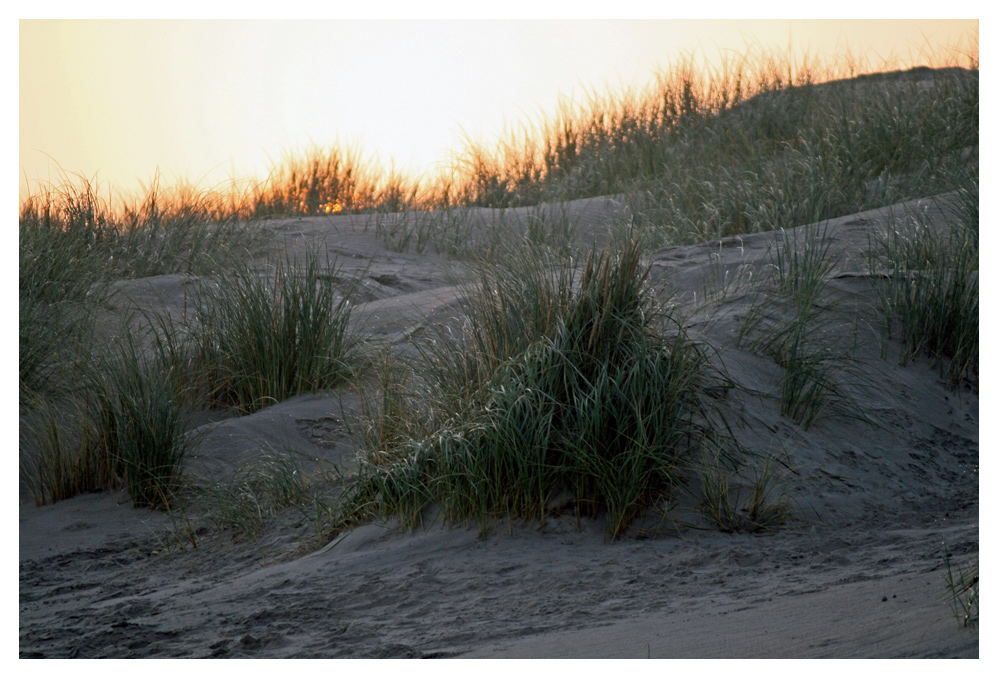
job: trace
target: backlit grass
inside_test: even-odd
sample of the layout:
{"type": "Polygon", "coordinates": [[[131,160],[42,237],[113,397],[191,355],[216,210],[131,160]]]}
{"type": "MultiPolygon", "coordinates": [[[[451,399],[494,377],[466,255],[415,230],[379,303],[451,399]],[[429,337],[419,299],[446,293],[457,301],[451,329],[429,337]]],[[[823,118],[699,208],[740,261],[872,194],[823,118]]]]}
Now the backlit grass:
{"type": "MultiPolygon", "coordinates": [[[[970,149],[978,146],[978,36],[971,36],[954,45],[921,49],[917,59],[872,62],[848,53],[824,63],[807,55],[794,62],[783,53],[758,48],[712,63],[689,54],[660,70],[646,87],[589,92],[581,101],[565,100],[554,113],[512,123],[492,141],[467,138],[439,168],[416,177],[405,173],[354,146],[342,144],[288,151],[276,160],[265,178],[236,178],[207,192],[188,187],[156,192],[158,212],[194,203],[220,221],[225,218],[325,215],[358,212],[395,213],[471,206],[505,208],[621,193],[631,206],[633,220],[654,228],[662,242],[702,240],[740,233],[785,228],[941,192],[970,149]],[[948,70],[921,69],[888,75],[884,71],[908,69],[923,63],[948,70]]],[[[426,224],[420,241],[441,247],[446,220],[438,227],[426,224]]],[[[89,194],[86,182],[47,191],[81,198],[89,194]]],[[[408,245],[403,233],[390,227],[382,233],[398,247],[408,245]]],[[[40,204],[37,196],[22,200],[22,209],[40,204]]]]}

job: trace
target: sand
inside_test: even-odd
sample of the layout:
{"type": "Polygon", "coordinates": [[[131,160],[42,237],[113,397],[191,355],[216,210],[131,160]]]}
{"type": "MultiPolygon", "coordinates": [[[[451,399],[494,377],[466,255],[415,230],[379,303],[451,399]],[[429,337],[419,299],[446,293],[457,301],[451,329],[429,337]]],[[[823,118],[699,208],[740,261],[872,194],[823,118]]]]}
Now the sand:
{"type": "MultiPolygon", "coordinates": [[[[774,234],[760,234],[702,245],[661,249],[650,256],[653,283],[691,312],[691,325],[713,346],[741,389],[729,393],[748,417],[738,436],[758,451],[780,452],[789,466],[786,483],[794,501],[795,519],[774,534],[734,534],[667,523],[657,535],[649,517],[618,542],[606,543],[600,521],[556,517],[545,524],[503,523],[485,537],[473,528],[441,526],[430,512],[422,529],[402,532],[391,522],[361,526],[321,546],[306,515],[292,508],[274,517],[259,540],[237,539],[204,520],[132,508],[125,492],[95,493],[37,508],[22,491],[19,508],[19,649],[21,657],[323,657],[620,658],[979,657],[979,632],[959,627],[948,603],[943,564],[945,545],[959,564],[979,555],[978,393],[948,391],[939,371],[922,359],[903,366],[866,349],[873,382],[856,390],[860,405],[881,428],[833,417],[805,431],[779,415],[773,393],[777,367],[732,345],[732,331],[741,309],[739,292],[700,312],[708,281],[763,266],[774,234]]],[[[366,276],[354,327],[369,338],[405,354],[434,324],[456,324],[462,293],[462,264],[433,253],[393,252],[380,243],[364,217],[336,216],[269,221],[285,251],[302,253],[312,244],[337,255],[347,271],[366,276]]],[[[303,395],[239,419],[204,413],[186,471],[192,478],[224,482],[267,447],[297,450],[318,464],[350,470],[357,449],[350,431],[358,416],[358,389],[348,386],[337,392],[303,395]]],[[[916,210],[939,222],[938,201],[926,200],[832,220],[827,225],[833,251],[843,256],[826,286],[861,304],[870,285],[860,256],[872,227],[916,210]]],[[[191,276],[164,276],[119,284],[113,316],[134,308],[183,314],[186,292],[207,282],[191,276]]],[[[610,197],[560,205],[584,242],[601,243],[623,203],[610,197]]],[[[479,210],[477,220],[498,219],[493,211],[479,210]]],[[[520,210],[504,215],[515,229],[520,210]]]]}

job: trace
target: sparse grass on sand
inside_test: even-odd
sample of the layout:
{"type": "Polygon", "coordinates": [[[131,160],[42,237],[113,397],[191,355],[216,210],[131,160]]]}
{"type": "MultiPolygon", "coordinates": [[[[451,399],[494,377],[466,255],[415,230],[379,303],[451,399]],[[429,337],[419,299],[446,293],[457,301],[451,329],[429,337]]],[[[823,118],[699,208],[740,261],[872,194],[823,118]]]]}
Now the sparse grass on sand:
{"type": "Polygon", "coordinates": [[[433,173],[410,178],[349,146],[314,147],[283,156],[263,182],[235,181],[224,204],[244,216],[281,216],[368,212],[378,215],[376,232],[390,248],[423,250],[431,245],[450,256],[464,249],[473,228],[463,207],[503,209],[615,194],[629,204],[628,222],[645,230],[648,246],[701,241],[725,236],[786,228],[944,192],[978,147],[978,46],[974,40],[922,54],[941,71],[924,68],[888,75],[883,72],[909,65],[891,62],[869,63],[850,54],[827,64],[806,56],[796,63],[777,52],[756,49],[713,65],[689,55],[661,71],[646,88],[591,92],[581,101],[565,100],[554,114],[511,125],[491,143],[467,138],[450,163],[433,173]]]}
{"type": "Polygon", "coordinates": [[[186,434],[186,414],[193,407],[223,405],[248,413],[300,393],[330,388],[354,373],[361,361],[357,340],[348,331],[350,311],[348,296],[351,288],[334,265],[322,265],[314,253],[302,261],[280,260],[261,273],[245,262],[231,267],[196,302],[197,312],[184,319],[147,317],[125,321],[112,342],[77,355],[73,390],[52,398],[22,385],[22,478],[37,503],[58,500],[80,492],[125,484],[136,505],[168,507],[177,493],[184,454],[193,443],[186,434]],[[60,427],[54,414],[56,408],[67,409],[60,427]],[[74,412],[65,404],[78,404],[74,412]]]}
{"type": "Polygon", "coordinates": [[[106,301],[110,281],[174,273],[206,274],[221,270],[259,250],[265,240],[260,229],[229,214],[219,214],[209,197],[165,193],[154,183],[140,200],[115,207],[110,197],[101,197],[95,184],[83,178],[77,185],[67,184],[28,197],[21,202],[19,227],[20,380],[22,394],[39,393],[50,396],[78,387],[79,366],[91,341],[93,311],[106,301]]]}
{"type": "Polygon", "coordinates": [[[206,494],[209,502],[208,518],[221,528],[228,529],[236,535],[253,536],[260,534],[267,519],[277,511],[288,506],[305,503],[309,496],[309,481],[295,457],[289,453],[266,449],[259,457],[251,461],[229,483],[212,485],[206,494]]]}
{"type": "Polygon", "coordinates": [[[773,456],[764,458],[750,465],[735,465],[729,457],[716,453],[712,455],[707,453],[698,467],[700,482],[700,504],[702,513],[725,533],[752,533],[774,531],[793,517],[791,500],[783,484],[781,462],[773,456]]]}
{"type": "Polygon", "coordinates": [[[900,359],[904,364],[922,355],[929,356],[945,373],[950,387],[957,388],[964,383],[978,389],[979,354],[978,259],[979,252],[978,171],[955,195],[942,199],[952,218],[944,229],[935,228],[918,214],[901,216],[892,228],[875,234],[869,252],[869,265],[876,292],[876,304],[882,315],[885,331],[900,342],[900,359]]]}
{"type": "Polygon", "coordinates": [[[773,360],[782,370],[779,394],[779,411],[807,429],[823,416],[837,416],[864,421],[868,419],[847,388],[871,383],[870,367],[864,367],[855,359],[856,347],[848,340],[856,335],[857,317],[841,307],[840,301],[823,288],[836,263],[830,252],[830,239],[825,225],[813,225],[793,231],[780,230],[771,253],[771,261],[750,296],[750,302],[738,332],[738,341],[753,352],[773,360]]]}

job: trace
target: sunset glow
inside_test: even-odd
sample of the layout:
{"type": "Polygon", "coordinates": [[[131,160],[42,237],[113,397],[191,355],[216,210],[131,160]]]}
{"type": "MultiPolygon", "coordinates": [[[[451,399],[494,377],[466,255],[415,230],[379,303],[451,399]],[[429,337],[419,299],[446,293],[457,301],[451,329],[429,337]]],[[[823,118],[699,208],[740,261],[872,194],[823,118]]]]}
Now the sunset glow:
{"type": "MultiPolygon", "coordinates": [[[[464,138],[493,140],[507,126],[556,110],[561,97],[584,97],[589,92],[649,83],[658,65],[665,66],[682,53],[697,52],[710,62],[726,52],[741,54],[756,46],[813,55],[829,64],[848,55],[875,66],[887,61],[903,67],[925,63],[928,49],[978,39],[978,21],[662,21],[456,22],[148,21],[20,21],[19,152],[20,189],[62,179],[60,172],[93,177],[127,191],[149,183],[159,171],[164,185],[180,179],[206,186],[235,177],[263,177],[282,154],[314,145],[353,144],[400,172],[420,173],[446,161],[464,138]]],[[[343,210],[340,202],[322,206],[325,213],[343,210]]]]}

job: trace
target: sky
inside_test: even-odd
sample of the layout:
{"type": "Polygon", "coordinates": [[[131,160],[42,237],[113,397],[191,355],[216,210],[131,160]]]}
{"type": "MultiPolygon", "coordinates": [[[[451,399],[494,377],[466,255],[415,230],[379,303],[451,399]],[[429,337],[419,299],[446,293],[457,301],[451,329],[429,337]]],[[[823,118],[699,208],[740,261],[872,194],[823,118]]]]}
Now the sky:
{"type": "Polygon", "coordinates": [[[582,98],[587,91],[648,83],[658,65],[666,65],[683,52],[697,51],[712,60],[725,51],[745,52],[749,44],[829,56],[846,50],[873,58],[913,55],[918,63],[921,45],[950,45],[978,31],[978,21],[929,20],[591,21],[371,21],[200,21],[20,20],[19,25],[19,190],[40,181],[58,183],[63,173],[87,176],[127,191],[147,184],[158,171],[163,185],[182,180],[208,186],[230,177],[263,176],[273,161],[312,144],[351,143],[404,171],[419,173],[445,161],[465,136],[492,141],[509,125],[555,111],[560,97],[582,98]]]}

